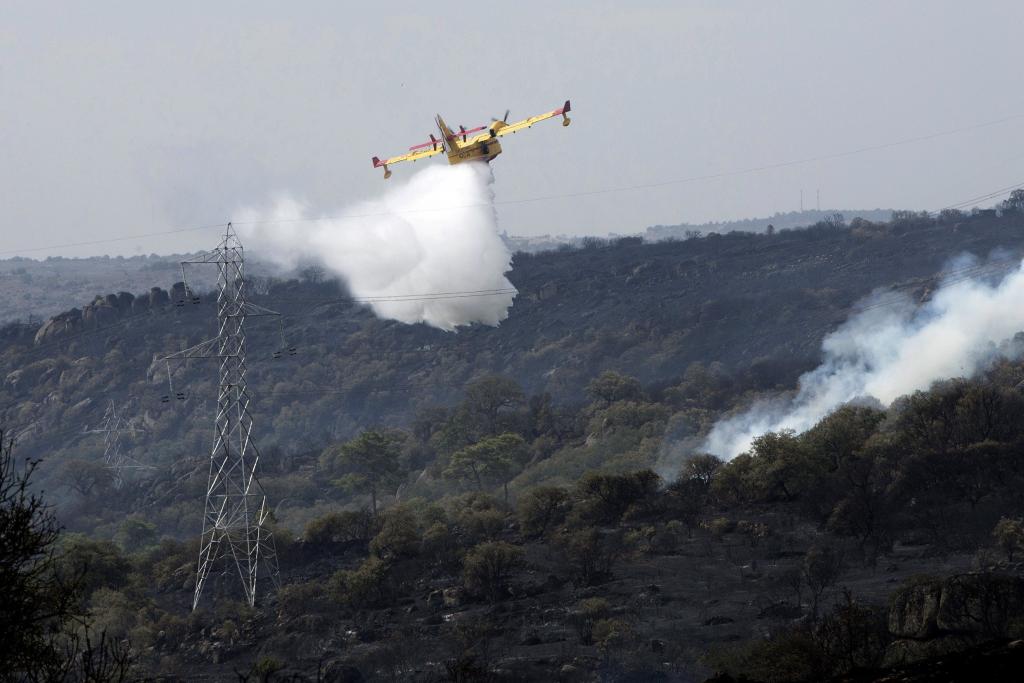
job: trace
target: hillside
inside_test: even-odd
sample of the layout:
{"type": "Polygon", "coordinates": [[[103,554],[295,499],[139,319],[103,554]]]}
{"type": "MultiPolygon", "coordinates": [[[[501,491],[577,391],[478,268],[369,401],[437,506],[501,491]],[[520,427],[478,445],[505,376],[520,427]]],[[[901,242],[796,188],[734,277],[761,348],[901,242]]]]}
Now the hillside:
{"type": "MultiPolygon", "coordinates": [[[[32,323],[87,302],[96,295],[119,290],[136,291],[147,290],[155,284],[167,282],[179,277],[181,261],[186,255],[153,256],[67,258],[53,257],[40,260],[21,257],[0,260],[0,290],[4,295],[0,300],[0,324],[18,321],[32,323]]],[[[207,272],[196,285],[212,286],[215,281],[207,272]]]]}
{"type": "MultiPolygon", "coordinates": [[[[578,404],[587,383],[604,369],[622,371],[653,387],[672,387],[695,362],[737,379],[747,390],[768,391],[792,387],[798,374],[817,364],[821,338],[849,315],[853,304],[876,289],[899,287],[919,297],[935,285],[933,278],[960,252],[984,256],[996,250],[1022,251],[1021,215],[983,216],[952,223],[856,224],[852,227],[822,227],[773,235],[729,234],[682,242],[645,244],[633,239],[581,250],[517,255],[510,277],[520,291],[508,319],[496,328],[477,326],[451,333],[375,319],[368,311],[347,301],[337,284],[262,279],[255,302],[284,313],[285,337],[297,354],[272,357],[282,344],[274,321],[254,320],[250,328],[250,387],[256,399],[261,444],[291,452],[346,438],[367,425],[407,426],[418,410],[430,405],[453,405],[469,381],[491,373],[513,378],[528,395],[549,394],[556,404],[578,404]]],[[[182,454],[201,460],[210,428],[215,368],[198,360],[175,369],[174,388],[187,394],[187,400],[161,403],[168,386],[166,365],[154,360],[213,335],[214,317],[208,296],[198,304],[96,309],[97,317],[63,333],[52,323],[41,333],[29,326],[8,326],[0,362],[0,421],[17,432],[24,454],[59,460],[65,449],[95,455],[97,438],[79,434],[84,426],[99,424],[108,401],[133,401],[133,417],[148,428],[135,442],[151,466],[183,468],[182,454]]]]}
{"type": "Polygon", "coordinates": [[[173,288],[101,297],[71,314],[0,329],[0,424],[16,439],[17,457],[44,460],[33,476],[65,527],[63,550],[91,576],[82,596],[97,627],[130,640],[139,670],[228,681],[236,670],[269,680],[317,680],[409,680],[702,680],[717,670],[755,680],[818,680],[867,668],[924,666],[929,656],[1019,637],[1016,615],[1024,612],[1019,529],[1024,367],[1005,361],[976,381],[951,381],[883,410],[846,408],[803,436],[774,435],[728,465],[707,457],[666,463],[667,444],[705,431],[716,417],[749,397],[791,389],[799,373],[817,364],[821,340],[871,291],[899,289],[920,300],[935,289],[937,276],[959,253],[1021,255],[1024,216],[1009,212],[939,221],[909,214],[892,223],[821,226],[771,235],[734,234],[647,245],[636,239],[516,257],[511,277],[520,292],[506,322],[452,333],[377,320],[330,282],[255,278],[255,303],[284,312],[285,341],[272,318],[250,322],[249,372],[264,486],[272,503],[283,587],[252,610],[231,599],[229,575],[211,582],[208,606],[189,614],[210,440],[216,368],[203,360],[172,368],[173,391],[161,355],[198,343],[213,332],[211,297],[202,293],[195,303],[173,288]],[[102,463],[102,435],[93,433],[111,400],[121,406],[135,431],[124,442],[137,465],[120,489],[102,463]],[[374,427],[388,468],[373,493],[352,473],[349,451],[374,427]],[[930,595],[952,595],[965,606],[956,613],[927,614],[930,595]],[[985,628],[968,625],[981,609],[985,628]]]}
{"type": "Polygon", "coordinates": [[[762,233],[768,231],[770,225],[773,231],[798,229],[840,216],[847,221],[858,219],[871,222],[887,222],[894,211],[887,209],[853,210],[851,209],[809,210],[778,212],[770,217],[710,222],[698,224],[686,223],[671,225],[657,225],[646,228],[645,238],[651,241],[667,239],[684,239],[696,234],[743,232],[762,233]]]}

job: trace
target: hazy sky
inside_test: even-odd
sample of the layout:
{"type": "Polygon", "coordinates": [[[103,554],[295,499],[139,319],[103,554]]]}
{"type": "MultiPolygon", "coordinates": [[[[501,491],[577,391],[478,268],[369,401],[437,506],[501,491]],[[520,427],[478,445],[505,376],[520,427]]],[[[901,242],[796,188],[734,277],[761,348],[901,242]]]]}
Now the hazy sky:
{"type": "MultiPolygon", "coordinates": [[[[284,194],[302,199],[324,212],[338,211],[381,190],[384,182],[369,157],[395,154],[426,139],[438,111],[452,124],[479,125],[510,107],[514,118],[539,113],[572,98],[574,123],[567,129],[552,121],[502,142],[506,152],[494,162],[498,202],[514,202],[721,172],[840,152],[1024,114],[1020,67],[1024,60],[1024,2],[884,1],[530,2],[102,2],[0,2],[0,257],[184,251],[211,246],[216,231],[208,230],[49,251],[29,249],[221,223],[246,206],[263,205],[284,194]]],[[[819,187],[823,207],[897,207],[934,209],[1024,180],[1024,116],[1005,123],[879,151],[763,172],[656,188],[499,205],[499,226],[513,234],[637,232],[649,225],[747,217],[797,209],[801,187],[810,208],[819,187]]],[[[391,183],[400,182],[422,164],[396,167],[391,183]]]]}

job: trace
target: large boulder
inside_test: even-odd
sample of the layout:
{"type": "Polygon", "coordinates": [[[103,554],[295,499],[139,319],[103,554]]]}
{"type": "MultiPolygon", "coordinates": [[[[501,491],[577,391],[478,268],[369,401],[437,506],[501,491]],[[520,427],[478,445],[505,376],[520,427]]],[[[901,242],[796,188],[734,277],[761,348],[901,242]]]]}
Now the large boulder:
{"type": "Polygon", "coordinates": [[[1024,633],[1024,579],[1013,576],[985,573],[954,575],[946,578],[917,582],[898,591],[893,597],[888,618],[888,628],[894,639],[886,651],[885,663],[889,666],[909,663],[952,652],[957,652],[987,641],[1022,637],[1024,633]]]}
{"type": "Polygon", "coordinates": [[[1024,634],[1013,632],[1024,626],[1024,579],[1012,576],[993,574],[954,575],[944,582],[936,622],[937,627],[941,632],[975,634],[990,638],[1000,638],[1017,637],[1024,634]]]}
{"type": "Polygon", "coordinates": [[[893,597],[888,618],[888,627],[890,634],[897,638],[923,639],[933,637],[937,632],[937,618],[941,594],[941,584],[929,581],[912,585],[901,590],[893,597]]]}
{"type": "Polygon", "coordinates": [[[158,287],[154,287],[150,289],[149,298],[150,307],[154,307],[166,305],[170,300],[168,292],[158,287]]]}
{"type": "Polygon", "coordinates": [[[186,302],[187,294],[186,286],[184,282],[174,282],[171,288],[170,295],[170,301],[177,305],[182,305],[186,302]]]}
{"type": "Polygon", "coordinates": [[[133,314],[141,313],[149,309],[150,305],[150,298],[148,293],[144,293],[134,298],[131,304],[131,310],[133,314]]]}
{"type": "Polygon", "coordinates": [[[106,298],[97,297],[92,303],[83,307],[82,312],[82,319],[83,325],[87,328],[99,327],[111,324],[119,317],[118,310],[116,307],[109,304],[106,298]]]}
{"type": "Polygon", "coordinates": [[[48,319],[38,330],[35,336],[34,343],[38,345],[50,340],[56,339],[77,331],[82,327],[82,312],[75,307],[70,310],[59,314],[48,319]]]}

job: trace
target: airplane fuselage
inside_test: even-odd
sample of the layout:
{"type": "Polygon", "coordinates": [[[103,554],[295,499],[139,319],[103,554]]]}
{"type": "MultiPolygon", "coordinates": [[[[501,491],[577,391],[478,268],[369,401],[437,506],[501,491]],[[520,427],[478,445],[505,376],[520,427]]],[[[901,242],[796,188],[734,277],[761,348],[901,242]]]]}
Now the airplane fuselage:
{"type": "Polygon", "coordinates": [[[502,151],[500,143],[496,138],[462,146],[458,146],[457,143],[447,150],[447,155],[449,163],[453,165],[467,161],[481,160],[489,162],[499,155],[502,151]]]}

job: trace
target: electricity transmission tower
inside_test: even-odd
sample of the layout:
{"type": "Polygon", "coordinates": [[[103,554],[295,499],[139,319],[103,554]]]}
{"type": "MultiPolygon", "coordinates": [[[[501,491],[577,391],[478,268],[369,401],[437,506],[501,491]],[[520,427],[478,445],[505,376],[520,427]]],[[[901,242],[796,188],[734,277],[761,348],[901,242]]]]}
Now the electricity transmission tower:
{"type": "Polygon", "coordinates": [[[134,434],[137,430],[125,416],[130,402],[122,405],[119,410],[115,403],[112,399],[104,414],[102,426],[97,429],[86,430],[87,433],[104,433],[104,452],[103,459],[107,468],[111,470],[115,488],[120,489],[124,483],[123,473],[125,469],[149,469],[149,466],[143,464],[122,452],[122,437],[124,433],[134,434]]]}
{"type": "Polygon", "coordinates": [[[166,357],[170,378],[170,361],[194,358],[216,358],[219,362],[219,384],[205,505],[204,521],[193,604],[193,610],[198,606],[205,583],[217,565],[229,574],[232,563],[237,571],[246,600],[251,607],[255,602],[258,579],[269,578],[276,586],[278,582],[277,556],[272,536],[267,527],[270,510],[257,476],[259,453],[252,440],[254,426],[250,408],[251,400],[246,387],[246,341],[244,324],[247,317],[279,314],[246,301],[243,248],[229,222],[221,243],[213,250],[182,263],[183,280],[186,264],[215,264],[219,270],[217,298],[218,333],[216,337],[166,357]]]}

